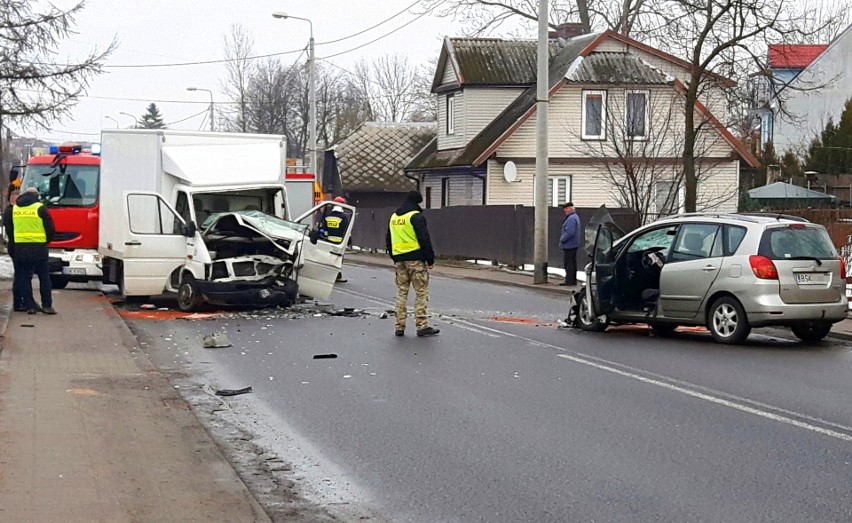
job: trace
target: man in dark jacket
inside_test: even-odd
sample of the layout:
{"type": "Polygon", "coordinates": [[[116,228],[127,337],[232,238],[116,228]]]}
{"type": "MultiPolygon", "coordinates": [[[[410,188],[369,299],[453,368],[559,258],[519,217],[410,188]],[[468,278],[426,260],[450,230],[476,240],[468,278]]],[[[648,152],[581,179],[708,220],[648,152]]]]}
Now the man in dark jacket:
{"type": "Polygon", "coordinates": [[[427,309],[429,297],[429,270],[434,266],[434,253],[425,219],[422,215],[422,210],[419,205],[423,199],[418,191],[409,191],[401,207],[391,216],[386,237],[386,246],[395,264],[395,278],[398,290],[396,305],[396,336],[404,336],[407,314],[407,302],[410,286],[415,289],[415,323],[418,337],[438,335],[439,329],[428,326],[427,309]]]}
{"type": "Polygon", "coordinates": [[[48,264],[48,244],[53,238],[55,232],[54,225],[46,207],[40,202],[37,189],[29,188],[19,196],[14,206],[7,208],[2,221],[6,224],[11,254],[16,263],[15,283],[23,297],[29,314],[35,314],[40,310],[46,314],[57,314],[52,306],[51,285],[48,264]],[[38,275],[42,304],[40,308],[33,298],[32,279],[34,273],[38,275]]]}
{"type": "Polygon", "coordinates": [[[565,214],[560,237],[560,247],[563,251],[563,263],[566,274],[563,282],[558,285],[563,286],[573,286],[577,284],[577,272],[576,255],[582,239],[583,235],[579,218],[574,210],[573,202],[566,202],[563,206],[563,210],[565,214]]]}

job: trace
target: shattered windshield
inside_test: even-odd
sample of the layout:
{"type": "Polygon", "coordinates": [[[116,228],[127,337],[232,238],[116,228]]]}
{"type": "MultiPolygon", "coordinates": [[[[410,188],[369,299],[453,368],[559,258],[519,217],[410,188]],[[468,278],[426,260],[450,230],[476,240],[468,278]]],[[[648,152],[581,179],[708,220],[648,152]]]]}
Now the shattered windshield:
{"type": "Polygon", "coordinates": [[[240,215],[247,222],[259,230],[271,237],[278,238],[289,238],[292,234],[292,230],[302,234],[306,233],[308,226],[303,224],[286,221],[277,217],[266,214],[261,211],[253,210],[238,211],[225,213],[214,213],[207,218],[202,225],[202,230],[206,230],[209,227],[223,215],[232,214],[240,215]]]}
{"type": "Polygon", "coordinates": [[[22,190],[32,187],[37,189],[42,200],[49,206],[74,207],[89,207],[96,204],[98,195],[99,175],[99,166],[93,165],[80,165],[66,164],[53,167],[49,165],[31,165],[27,167],[25,177],[22,184],[22,190]]]}

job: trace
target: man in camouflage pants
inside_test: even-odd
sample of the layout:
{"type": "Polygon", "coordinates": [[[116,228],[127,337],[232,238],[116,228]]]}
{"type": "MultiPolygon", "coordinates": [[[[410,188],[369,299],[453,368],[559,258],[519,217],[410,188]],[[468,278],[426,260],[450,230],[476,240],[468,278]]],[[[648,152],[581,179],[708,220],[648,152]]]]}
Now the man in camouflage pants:
{"type": "Polygon", "coordinates": [[[415,324],[418,337],[433,336],[439,333],[439,329],[428,326],[427,309],[429,297],[429,270],[434,266],[434,253],[429,235],[426,221],[419,205],[423,199],[418,191],[410,191],[402,205],[390,218],[386,241],[387,250],[395,263],[395,278],[398,292],[396,303],[396,336],[404,336],[406,324],[409,288],[413,286],[415,293],[415,324]]]}

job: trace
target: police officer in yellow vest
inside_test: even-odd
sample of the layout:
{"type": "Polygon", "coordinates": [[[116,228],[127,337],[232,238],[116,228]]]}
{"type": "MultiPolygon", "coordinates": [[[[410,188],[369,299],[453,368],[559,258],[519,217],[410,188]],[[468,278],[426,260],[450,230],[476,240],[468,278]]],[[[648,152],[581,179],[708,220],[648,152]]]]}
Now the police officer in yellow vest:
{"type": "Polygon", "coordinates": [[[404,336],[406,324],[409,288],[413,286],[415,293],[415,321],[417,336],[421,337],[437,335],[440,331],[428,325],[427,308],[429,297],[429,270],[434,264],[434,253],[429,234],[427,224],[419,204],[424,199],[418,191],[410,191],[401,207],[391,216],[386,237],[386,246],[395,264],[395,277],[398,291],[396,303],[396,336],[404,336]]]}
{"type": "Polygon", "coordinates": [[[34,188],[29,188],[19,196],[14,206],[8,208],[4,214],[4,224],[6,224],[9,243],[10,255],[14,258],[16,267],[15,279],[29,314],[35,314],[39,311],[49,314],[57,314],[52,306],[51,285],[48,264],[48,244],[54,237],[54,225],[46,208],[39,200],[38,191],[34,188]],[[32,279],[34,274],[38,274],[42,305],[38,305],[33,298],[32,279]]]}

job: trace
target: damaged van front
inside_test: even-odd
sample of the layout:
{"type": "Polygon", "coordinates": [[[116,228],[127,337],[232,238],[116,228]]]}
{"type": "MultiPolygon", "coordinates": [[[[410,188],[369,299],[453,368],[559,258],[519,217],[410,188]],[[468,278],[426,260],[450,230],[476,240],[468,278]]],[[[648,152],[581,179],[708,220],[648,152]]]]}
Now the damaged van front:
{"type": "Polygon", "coordinates": [[[327,299],[331,293],[337,274],[341,271],[344,252],[354,223],[355,208],[335,202],[323,202],[291,222],[259,210],[244,208],[238,211],[214,212],[206,217],[199,231],[194,221],[187,221],[158,194],[149,192],[125,193],[126,224],[123,260],[123,290],[125,295],[145,295],[175,293],[180,310],[193,311],[205,304],[225,306],[288,306],[294,303],[299,295],[319,299],[327,299]],[[343,243],[334,243],[320,238],[311,240],[314,219],[336,206],[343,208],[350,216],[343,243]]]}

